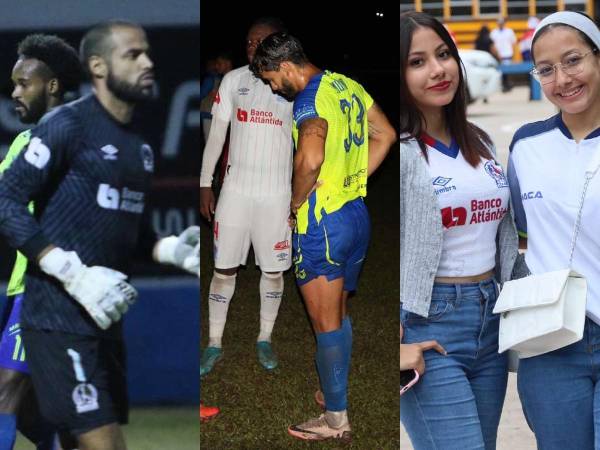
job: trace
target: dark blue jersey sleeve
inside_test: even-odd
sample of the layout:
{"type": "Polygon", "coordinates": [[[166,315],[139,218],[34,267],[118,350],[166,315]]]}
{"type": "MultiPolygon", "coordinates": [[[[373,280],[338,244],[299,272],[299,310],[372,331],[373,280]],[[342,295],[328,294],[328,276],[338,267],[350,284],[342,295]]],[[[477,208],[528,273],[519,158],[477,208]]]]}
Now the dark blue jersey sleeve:
{"type": "Polygon", "coordinates": [[[68,107],[61,107],[49,114],[42,123],[32,130],[30,142],[10,167],[4,172],[0,182],[0,232],[7,240],[9,245],[19,250],[29,259],[35,259],[44,248],[50,245],[37,220],[29,213],[27,206],[30,200],[36,201],[36,216],[43,210],[44,206],[57,188],[66,171],[71,153],[79,136],[77,121],[68,107]]]}
{"type": "Polygon", "coordinates": [[[320,75],[312,78],[305,88],[296,98],[293,105],[293,119],[298,129],[303,122],[308,119],[320,117],[316,105],[316,96],[318,92],[322,75],[321,73],[320,75]]]}
{"type": "Polygon", "coordinates": [[[527,224],[525,211],[523,205],[519,182],[514,165],[512,150],[509,155],[507,175],[510,189],[511,199],[517,230],[520,237],[527,238],[527,224]]]}

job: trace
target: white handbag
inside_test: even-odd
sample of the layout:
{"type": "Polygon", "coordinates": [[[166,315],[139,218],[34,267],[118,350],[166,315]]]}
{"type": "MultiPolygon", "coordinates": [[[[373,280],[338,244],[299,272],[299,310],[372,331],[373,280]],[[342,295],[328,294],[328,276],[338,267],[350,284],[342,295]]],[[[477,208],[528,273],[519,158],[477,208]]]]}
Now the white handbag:
{"type": "Polygon", "coordinates": [[[579,341],[583,335],[586,307],[587,285],[585,278],[579,274],[569,269],[565,269],[526,277],[505,283],[495,306],[494,313],[500,313],[499,344],[499,353],[509,349],[517,351],[520,358],[527,358],[552,351],[579,341]]]}
{"type": "Polygon", "coordinates": [[[524,278],[505,282],[492,312],[501,314],[499,329],[499,354],[510,349],[516,351],[520,358],[527,358],[553,351],[576,342],[582,339],[585,321],[587,293],[587,283],[584,277],[571,269],[575,247],[580,226],[583,204],[589,183],[600,167],[600,149],[598,149],[585,174],[585,181],[572,237],[568,268],[561,270],[528,276],[524,278]]]}

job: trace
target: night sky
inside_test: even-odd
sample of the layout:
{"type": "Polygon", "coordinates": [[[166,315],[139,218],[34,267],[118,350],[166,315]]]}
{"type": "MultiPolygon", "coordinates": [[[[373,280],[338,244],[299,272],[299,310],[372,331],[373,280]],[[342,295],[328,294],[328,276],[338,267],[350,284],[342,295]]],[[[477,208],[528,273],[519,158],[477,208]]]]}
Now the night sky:
{"type": "Polygon", "coordinates": [[[201,5],[201,68],[205,67],[206,60],[220,51],[227,51],[233,55],[236,67],[247,64],[244,45],[247,30],[254,19],[263,16],[276,16],[283,20],[291,34],[299,38],[309,59],[319,68],[340,72],[360,82],[382,107],[392,123],[396,123],[399,115],[399,6],[394,2],[374,0],[362,5],[358,8],[350,3],[335,2],[337,7],[325,6],[329,2],[256,2],[236,3],[214,0],[202,0],[201,5]],[[384,17],[378,17],[377,12],[382,12],[384,17]]]}

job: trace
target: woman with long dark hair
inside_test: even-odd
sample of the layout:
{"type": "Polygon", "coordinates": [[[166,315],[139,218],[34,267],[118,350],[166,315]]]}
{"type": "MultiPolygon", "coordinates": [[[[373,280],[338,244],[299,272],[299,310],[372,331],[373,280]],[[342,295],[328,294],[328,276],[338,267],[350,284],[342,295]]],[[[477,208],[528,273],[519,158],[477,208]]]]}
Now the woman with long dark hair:
{"type": "Polygon", "coordinates": [[[498,354],[498,335],[499,317],[492,313],[498,293],[498,283],[510,278],[517,255],[517,233],[509,211],[509,188],[503,169],[495,159],[493,145],[488,135],[466,119],[465,83],[457,48],[441,23],[427,14],[411,12],[401,15],[400,27],[401,71],[401,112],[400,116],[401,144],[401,242],[401,310],[402,344],[436,340],[446,349],[447,355],[432,351],[424,352],[426,374],[402,396],[401,419],[416,450],[429,449],[494,449],[507,381],[507,359],[505,354],[498,354]]]}

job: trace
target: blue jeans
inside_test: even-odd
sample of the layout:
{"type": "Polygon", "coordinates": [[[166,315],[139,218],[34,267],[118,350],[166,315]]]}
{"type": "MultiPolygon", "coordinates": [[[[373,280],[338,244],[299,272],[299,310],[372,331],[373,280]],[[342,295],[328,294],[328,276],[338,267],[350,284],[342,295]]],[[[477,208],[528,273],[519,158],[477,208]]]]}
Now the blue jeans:
{"type": "Polygon", "coordinates": [[[448,355],[444,356],[433,350],[424,353],[426,371],[419,381],[401,397],[401,420],[416,450],[468,450],[481,449],[492,450],[496,448],[496,436],[505,394],[508,374],[506,354],[498,354],[498,338],[499,316],[492,313],[497,297],[497,288],[494,280],[490,279],[482,282],[466,284],[434,284],[432,299],[428,319],[403,310],[401,310],[401,321],[404,331],[403,343],[411,343],[435,339],[446,349],[448,355]]]}
{"type": "Polygon", "coordinates": [[[520,360],[518,372],[518,390],[527,422],[535,434],[539,450],[587,450],[600,449],[600,326],[586,318],[583,340],[558,350],[534,357],[520,360]]]}

